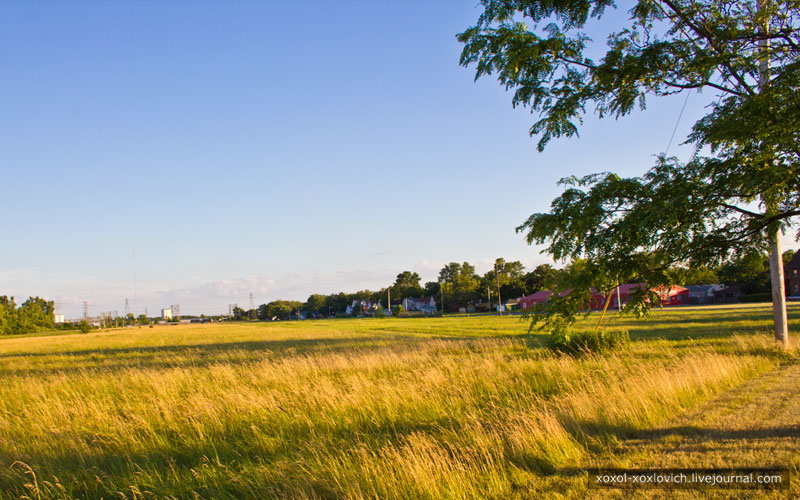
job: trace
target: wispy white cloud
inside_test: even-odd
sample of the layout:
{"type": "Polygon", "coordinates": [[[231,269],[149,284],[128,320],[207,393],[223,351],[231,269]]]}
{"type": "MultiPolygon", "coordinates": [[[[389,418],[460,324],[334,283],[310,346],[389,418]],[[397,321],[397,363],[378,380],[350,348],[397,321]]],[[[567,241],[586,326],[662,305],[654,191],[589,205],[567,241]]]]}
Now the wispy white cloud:
{"type": "Polygon", "coordinates": [[[270,277],[257,275],[233,279],[210,280],[178,288],[158,290],[153,295],[161,304],[181,304],[183,312],[225,312],[228,304],[249,305],[249,294],[253,292],[255,305],[278,299],[304,300],[313,293],[351,292],[362,289],[379,289],[392,283],[396,274],[386,268],[381,270],[359,270],[324,272],[313,270],[302,272],[285,273],[276,277],[270,277]]]}
{"type": "Polygon", "coordinates": [[[36,273],[36,268],[13,268],[11,269],[0,270],[0,280],[3,284],[8,285],[13,282],[25,282],[30,280],[36,273]]]}

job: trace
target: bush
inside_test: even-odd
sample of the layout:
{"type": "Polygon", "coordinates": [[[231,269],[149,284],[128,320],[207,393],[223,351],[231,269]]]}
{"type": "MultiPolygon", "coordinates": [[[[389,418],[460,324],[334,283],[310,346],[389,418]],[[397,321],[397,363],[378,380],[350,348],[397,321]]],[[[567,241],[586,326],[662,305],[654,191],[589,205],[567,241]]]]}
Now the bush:
{"type": "Polygon", "coordinates": [[[564,330],[558,330],[551,333],[548,340],[548,347],[554,351],[574,355],[578,355],[590,353],[595,353],[599,354],[621,348],[627,345],[630,340],[629,334],[626,330],[610,331],[604,329],[596,331],[585,331],[574,333],[564,330]]]}
{"type": "Polygon", "coordinates": [[[757,293],[742,295],[737,298],[740,303],[747,303],[768,302],[772,302],[772,294],[769,292],[765,292],[763,293],[757,293]]]}
{"type": "Polygon", "coordinates": [[[393,316],[398,317],[405,311],[404,307],[401,305],[396,305],[392,310],[392,312],[393,316]]]}
{"type": "Polygon", "coordinates": [[[85,320],[81,320],[79,327],[81,333],[88,333],[91,329],[91,327],[88,321],[84,319],[85,320]]]}

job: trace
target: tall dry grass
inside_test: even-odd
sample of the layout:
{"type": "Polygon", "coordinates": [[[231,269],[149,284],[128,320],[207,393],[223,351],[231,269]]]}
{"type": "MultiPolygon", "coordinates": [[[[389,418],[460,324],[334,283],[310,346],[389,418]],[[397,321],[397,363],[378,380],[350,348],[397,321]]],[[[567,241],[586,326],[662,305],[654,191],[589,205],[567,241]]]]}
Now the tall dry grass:
{"type": "Polygon", "coordinates": [[[630,350],[606,357],[560,358],[538,347],[536,338],[525,334],[525,325],[505,321],[501,336],[474,335],[494,319],[467,318],[442,322],[441,336],[426,322],[423,330],[397,334],[398,323],[328,322],[308,326],[161,328],[116,332],[106,336],[59,338],[56,345],[44,339],[20,339],[0,346],[0,367],[4,375],[0,391],[0,498],[488,498],[528,498],[560,482],[577,499],[584,488],[576,473],[614,440],[663,420],[707,397],[778,364],[782,356],[765,337],[739,336],[705,342],[658,340],[634,342],[630,350]],[[450,331],[460,321],[464,331],[450,331]]]}

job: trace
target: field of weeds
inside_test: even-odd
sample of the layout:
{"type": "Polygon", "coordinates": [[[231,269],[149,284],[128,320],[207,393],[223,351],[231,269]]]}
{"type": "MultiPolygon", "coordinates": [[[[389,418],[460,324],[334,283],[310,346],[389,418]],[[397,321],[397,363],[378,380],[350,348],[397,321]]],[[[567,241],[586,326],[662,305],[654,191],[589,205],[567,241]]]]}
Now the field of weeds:
{"type": "MultiPolygon", "coordinates": [[[[766,306],[679,308],[655,313],[648,322],[610,317],[609,326],[630,330],[632,342],[626,350],[603,356],[561,357],[542,347],[544,335],[530,331],[520,317],[484,317],[328,320],[321,321],[157,326],[74,335],[1,339],[0,346],[0,498],[118,499],[367,498],[395,499],[538,498],[547,493],[578,499],[588,495],[584,470],[630,435],[642,432],[756,376],[795,361],[796,353],[774,348],[769,331],[771,316],[766,306]]],[[[790,308],[790,331],[800,330],[800,307],[790,308]]],[[[593,328],[599,316],[591,315],[579,327],[593,328]]]]}

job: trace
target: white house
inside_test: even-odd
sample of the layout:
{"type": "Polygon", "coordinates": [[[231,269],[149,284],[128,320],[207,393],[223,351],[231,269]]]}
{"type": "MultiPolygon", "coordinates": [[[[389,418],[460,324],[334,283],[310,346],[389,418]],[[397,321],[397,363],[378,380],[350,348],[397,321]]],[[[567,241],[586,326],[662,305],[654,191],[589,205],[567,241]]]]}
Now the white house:
{"type": "Polygon", "coordinates": [[[402,302],[403,309],[407,311],[420,311],[427,314],[436,313],[436,303],[434,297],[424,297],[422,298],[405,298],[402,302]]]}
{"type": "Polygon", "coordinates": [[[364,299],[354,300],[351,305],[347,306],[346,311],[346,315],[352,315],[354,310],[359,314],[370,315],[377,311],[381,307],[380,302],[374,303],[372,301],[364,299]]]}

